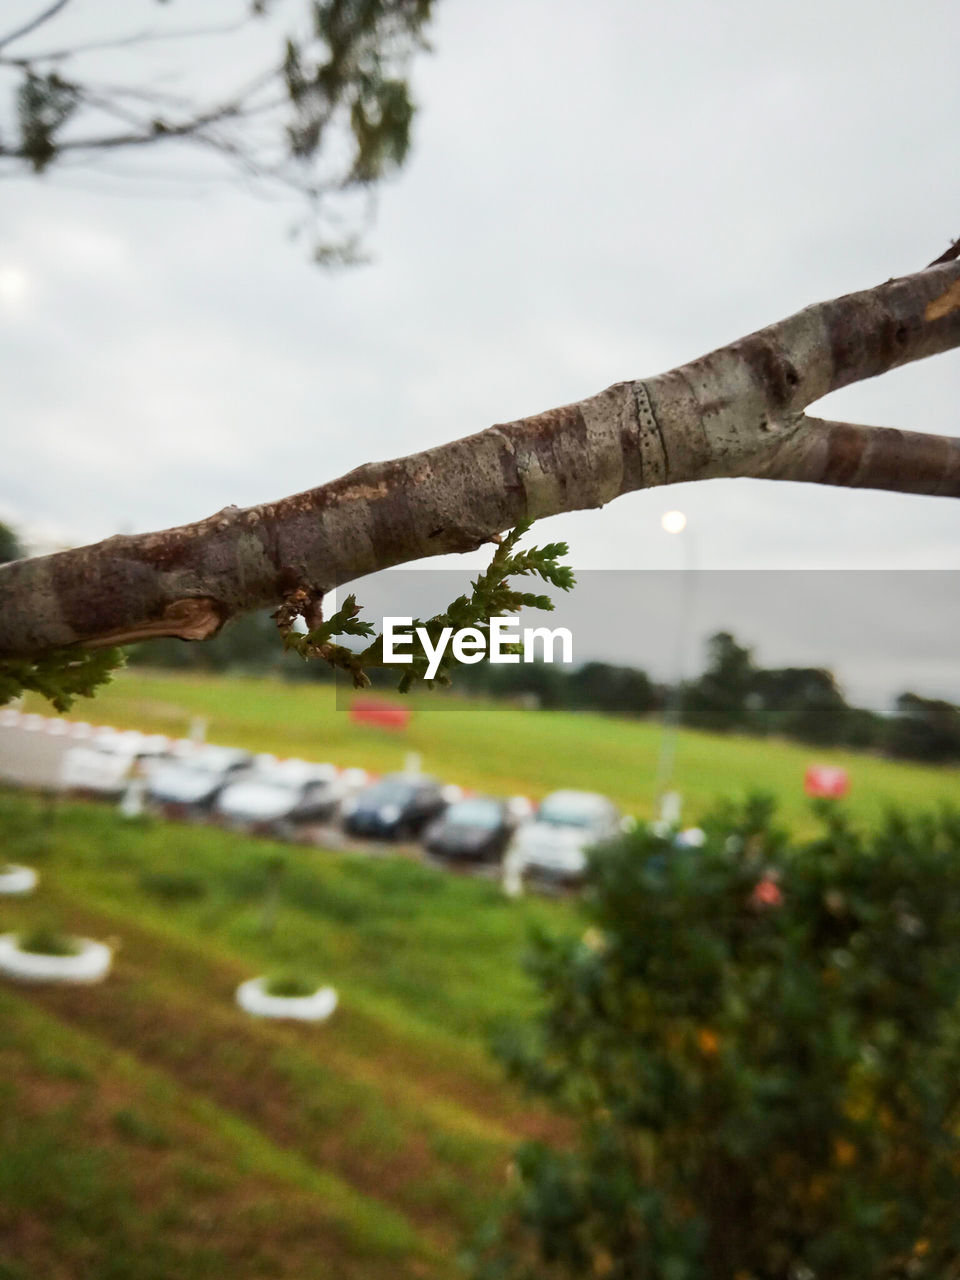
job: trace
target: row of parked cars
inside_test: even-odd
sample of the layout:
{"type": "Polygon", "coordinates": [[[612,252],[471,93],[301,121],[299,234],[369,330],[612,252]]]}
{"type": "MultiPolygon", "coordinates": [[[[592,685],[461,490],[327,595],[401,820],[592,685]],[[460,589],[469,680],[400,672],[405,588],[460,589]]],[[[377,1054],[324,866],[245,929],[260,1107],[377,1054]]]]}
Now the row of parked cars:
{"type": "Polygon", "coordinates": [[[536,809],[525,799],[470,795],[419,773],[391,774],[372,780],[364,770],[252,754],[239,749],[207,744],[177,743],[172,753],[162,754],[143,739],[144,749],[130,754],[137,745],[130,738],[76,748],[65,761],[64,785],[76,790],[120,793],[130,779],[104,761],[99,767],[93,753],[119,756],[125,753],[139,775],[146,804],[155,811],[179,820],[216,822],[231,829],[268,834],[285,839],[306,839],[310,827],[337,825],[349,836],[367,839],[421,842],[430,855],[448,861],[497,864],[507,855],[519,873],[554,881],[577,881],[585,868],[585,849],[614,836],[621,828],[621,814],[607,798],[594,793],[568,790],[552,793],[536,809]]]}

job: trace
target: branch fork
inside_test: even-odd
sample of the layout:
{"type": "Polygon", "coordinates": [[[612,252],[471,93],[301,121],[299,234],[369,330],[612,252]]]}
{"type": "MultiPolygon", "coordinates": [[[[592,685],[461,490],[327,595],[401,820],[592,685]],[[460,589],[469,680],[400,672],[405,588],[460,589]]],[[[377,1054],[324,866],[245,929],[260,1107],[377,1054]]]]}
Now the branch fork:
{"type": "Polygon", "coordinates": [[[137,536],[114,537],[90,546],[0,566],[0,658],[34,657],[65,646],[127,643],[155,636],[205,639],[236,614],[280,603],[278,621],[299,609],[313,630],[325,591],[377,570],[438,554],[471,549],[528,520],[603,504],[642,488],[722,477],[750,477],[960,497],[960,439],[810,417],[805,410],[828,392],[960,345],[960,241],[935,264],[920,272],[816,305],[659,376],[616,384],[587,399],[484,431],[408,457],[370,464],[301,494],[247,509],[231,507],[193,525],[137,536]]]}

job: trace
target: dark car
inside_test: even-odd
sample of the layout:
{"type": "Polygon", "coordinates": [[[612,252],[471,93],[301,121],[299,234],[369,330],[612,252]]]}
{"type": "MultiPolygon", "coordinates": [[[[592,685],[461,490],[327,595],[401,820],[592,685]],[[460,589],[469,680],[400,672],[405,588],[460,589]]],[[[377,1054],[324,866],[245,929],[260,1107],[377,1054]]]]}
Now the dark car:
{"type": "Polygon", "coordinates": [[[424,833],[423,843],[428,852],[438,857],[471,861],[499,861],[514,826],[506,802],[486,797],[473,797],[455,802],[439,817],[429,824],[424,833]]]}
{"type": "Polygon", "coordinates": [[[441,786],[434,779],[418,775],[395,774],[387,776],[367,787],[342,807],[344,830],[353,835],[381,838],[414,839],[431,820],[440,814],[446,806],[441,786]]]}
{"type": "Polygon", "coordinates": [[[209,745],[196,747],[190,755],[158,764],[150,774],[147,794],[150,805],[171,817],[194,817],[207,813],[222,790],[249,769],[252,758],[249,752],[238,749],[209,745]]]}

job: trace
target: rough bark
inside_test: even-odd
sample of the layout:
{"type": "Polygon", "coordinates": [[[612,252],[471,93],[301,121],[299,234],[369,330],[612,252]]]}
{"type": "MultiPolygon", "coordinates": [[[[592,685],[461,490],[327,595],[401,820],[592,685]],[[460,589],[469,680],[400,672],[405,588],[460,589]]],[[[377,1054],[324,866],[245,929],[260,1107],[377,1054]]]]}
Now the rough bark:
{"type": "Polygon", "coordinates": [[[588,399],[487,430],[405,458],[365,465],[338,479],[279,501],[244,509],[230,507],[198,523],[146,535],[113,537],[98,544],[0,567],[0,657],[29,656],[74,643],[101,645],[166,635],[207,639],[231,616],[307,591],[312,597],[375,570],[437,554],[471,550],[521,520],[603,505],[624,492],[676,482],[739,476],[960,496],[960,440],[828,421],[805,416],[804,409],[830,391],[960,345],[960,261],[950,260],[906,277],[812,307],[660,376],[617,384],[588,399]]]}

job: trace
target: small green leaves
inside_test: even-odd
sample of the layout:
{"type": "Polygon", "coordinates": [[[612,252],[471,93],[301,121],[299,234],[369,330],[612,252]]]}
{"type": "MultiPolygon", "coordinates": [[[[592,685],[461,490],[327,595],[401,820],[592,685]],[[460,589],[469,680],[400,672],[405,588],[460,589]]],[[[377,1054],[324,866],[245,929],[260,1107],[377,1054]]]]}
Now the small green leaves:
{"type": "Polygon", "coordinates": [[[36,173],[42,173],[57,155],[57,135],[77,108],[79,101],[78,89],[55,72],[41,75],[28,68],[17,92],[17,108],[22,154],[36,173]]]}
{"type": "Polygon", "coordinates": [[[305,659],[318,657],[328,662],[332,667],[349,672],[352,676],[355,687],[365,687],[371,682],[364,673],[360,655],[343,645],[332,643],[333,636],[350,635],[367,638],[375,634],[372,624],[359,618],[360,608],[352,594],[345,599],[343,606],[326,621],[304,633],[293,632],[287,620],[280,618],[284,610],[278,611],[278,624],[283,635],[284,647],[300,654],[305,659]]]}
{"type": "Polygon", "coordinates": [[[315,604],[306,592],[294,593],[275,616],[286,648],[297,651],[304,659],[320,657],[335,668],[350,673],[355,687],[369,686],[368,669],[385,668],[400,672],[399,692],[406,692],[416,683],[450,685],[452,668],[459,664],[452,646],[446,645],[429,679],[431,660],[417,632],[424,632],[431,646],[436,647],[445,632],[474,628],[488,642],[491,619],[530,608],[552,611],[555,605],[548,595],[513,590],[508,581],[509,577],[534,575],[566,592],[576,584],[571,567],[559,563],[559,558],[568,554],[567,544],[558,542],[516,551],[516,544],[530,528],[529,521],[517,526],[499,545],[487,570],[471,583],[471,594],[459,596],[442,612],[424,621],[415,618],[412,623],[412,652],[408,663],[384,660],[384,635],[377,635],[369,646],[359,652],[334,642],[335,636],[374,636],[374,626],[359,619],[360,608],[352,594],[332,617],[302,634],[292,631],[293,618],[315,604]]]}
{"type": "Polygon", "coordinates": [[[40,692],[59,712],[68,711],[78,696],[92,697],[96,689],[110,680],[114,671],[123,666],[125,658],[121,650],[114,648],[87,650],[76,648],[67,648],[49,652],[36,659],[6,660],[0,662],[0,706],[28,691],[40,692]]]}
{"type": "Polygon", "coordinates": [[[324,624],[314,632],[310,633],[308,638],[312,643],[319,644],[325,643],[332,635],[355,635],[368,638],[374,634],[373,624],[359,619],[360,607],[357,603],[355,595],[351,594],[346,599],[342,607],[324,624]]]}

